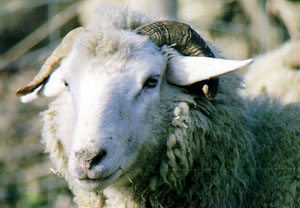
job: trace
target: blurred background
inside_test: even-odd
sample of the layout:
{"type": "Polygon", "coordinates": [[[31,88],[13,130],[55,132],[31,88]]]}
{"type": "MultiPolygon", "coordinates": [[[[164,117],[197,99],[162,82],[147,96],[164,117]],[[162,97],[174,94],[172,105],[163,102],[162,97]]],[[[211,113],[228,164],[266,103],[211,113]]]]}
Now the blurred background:
{"type": "MultiPolygon", "coordinates": [[[[50,171],[53,166],[44,152],[40,139],[41,124],[39,113],[48,107],[49,99],[42,99],[26,104],[21,104],[15,94],[16,90],[31,81],[32,77],[37,73],[44,61],[66,33],[75,27],[88,24],[92,17],[93,12],[100,4],[125,5],[130,8],[141,11],[151,16],[178,20],[190,24],[193,28],[198,30],[205,39],[213,43],[224,56],[233,59],[246,59],[250,57],[260,57],[266,54],[273,54],[269,51],[278,50],[288,42],[299,41],[300,35],[300,0],[162,0],[86,0],[82,1],[76,0],[0,0],[0,208],[7,208],[18,207],[22,208],[37,207],[76,207],[72,201],[72,196],[63,179],[58,177],[50,171]]],[[[300,64],[300,46],[289,52],[300,64]]],[[[299,72],[300,66],[296,64],[292,69],[299,72]]]]}

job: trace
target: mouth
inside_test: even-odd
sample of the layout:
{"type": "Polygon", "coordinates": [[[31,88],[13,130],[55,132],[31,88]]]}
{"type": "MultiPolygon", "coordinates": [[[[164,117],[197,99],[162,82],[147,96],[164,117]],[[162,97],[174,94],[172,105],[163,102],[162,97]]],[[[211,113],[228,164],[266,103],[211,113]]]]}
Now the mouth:
{"type": "Polygon", "coordinates": [[[104,177],[102,177],[95,179],[86,178],[82,179],[76,178],[76,182],[84,189],[88,191],[99,191],[104,189],[114,182],[114,181],[120,177],[122,173],[122,169],[119,167],[116,171],[109,175],[104,177]]]}

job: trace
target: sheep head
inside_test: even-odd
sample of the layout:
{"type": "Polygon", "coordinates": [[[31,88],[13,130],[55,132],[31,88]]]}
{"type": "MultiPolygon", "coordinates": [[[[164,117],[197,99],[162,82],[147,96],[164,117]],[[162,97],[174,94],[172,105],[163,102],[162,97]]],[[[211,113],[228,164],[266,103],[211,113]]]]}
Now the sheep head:
{"type": "MultiPolygon", "coordinates": [[[[213,79],[249,64],[252,60],[234,61],[214,58],[214,55],[201,37],[187,25],[181,23],[164,21],[140,27],[134,31],[125,31],[115,30],[99,33],[85,29],[78,29],[66,37],[62,43],[48,59],[35,80],[26,87],[19,90],[17,94],[22,96],[23,101],[29,101],[40,95],[48,97],[59,95],[56,101],[58,102],[57,115],[56,136],[60,139],[67,157],[69,172],[83,188],[93,191],[103,189],[112,184],[126,184],[128,175],[133,179],[140,174],[147,176],[157,164],[158,158],[152,159],[153,155],[161,155],[168,132],[166,121],[170,121],[170,112],[173,106],[168,106],[168,102],[172,103],[178,94],[186,93],[185,87],[201,82],[213,79]],[[169,28],[167,33],[157,32],[156,27],[169,28]],[[186,40],[185,45],[174,40],[178,37],[186,40]],[[62,53],[58,53],[61,48],[68,48],[62,53]],[[67,47],[63,46],[70,37],[72,41],[68,41],[67,47]],[[188,39],[187,34],[197,38],[188,39]],[[148,160],[152,165],[144,163],[148,160]],[[183,26],[184,30],[177,30],[183,26]],[[161,41],[161,37],[167,38],[161,41]]],[[[216,81],[207,82],[208,89],[204,90],[206,97],[212,98],[210,91],[216,81]]]]}

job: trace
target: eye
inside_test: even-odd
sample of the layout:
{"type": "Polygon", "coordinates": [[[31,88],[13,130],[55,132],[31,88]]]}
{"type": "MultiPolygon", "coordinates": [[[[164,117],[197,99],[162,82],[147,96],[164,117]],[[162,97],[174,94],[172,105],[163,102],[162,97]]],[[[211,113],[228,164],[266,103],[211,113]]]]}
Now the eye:
{"type": "Polygon", "coordinates": [[[151,89],[155,88],[158,84],[159,78],[158,74],[157,76],[152,76],[148,78],[145,82],[143,86],[144,89],[151,89]]]}
{"type": "Polygon", "coordinates": [[[68,82],[64,80],[64,84],[67,88],[69,86],[68,82]]]}

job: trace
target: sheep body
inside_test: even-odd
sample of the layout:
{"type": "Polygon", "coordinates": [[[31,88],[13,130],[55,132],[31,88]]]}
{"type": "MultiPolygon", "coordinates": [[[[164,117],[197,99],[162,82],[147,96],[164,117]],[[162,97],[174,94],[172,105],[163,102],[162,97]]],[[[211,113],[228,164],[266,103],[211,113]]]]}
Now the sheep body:
{"type": "MultiPolygon", "coordinates": [[[[148,139],[137,149],[138,155],[131,169],[124,171],[119,181],[112,184],[103,190],[84,190],[70,174],[68,166],[69,154],[72,150],[75,141],[70,140],[74,131],[74,111],[77,106],[68,91],[64,91],[49,105],[49,109],[43,113],[44,126],[42,132],[42,136],[46,149],[55,165],[59,174],[66,178],[75,196],[75,201],[82,207],[263,207],[300,206],[300,172],[300,155],[299,151],[300,143],[300,124],[299,107],[295,105],[283,106],[276,101],[270,101],[261,97],[253,100],[242,98],[238,93],[242,79],[235,73],[220,77],[220,87],[217,97],[210,101],[203,96],[194,95],[187,90],[162,83],[159,101],[145,107],[149,111],[140,123],[146,127],[140,131],[146,131],[144,135],[148,139]],[[148,128],[153,131],[147,133],[148,128]]],[[[110,75],[116,72],[121,76],[126,71],[118,71],[118,65],[127,62],[129,57],[134,57],[134,50],[138,51],[138,46],[152,54],[153,60],[158,60],[153,47],[146,38],[131,37],[129,31],[151,20],[125,10],[104,9],[99,11],[99,16],[95,22],[88,27],[93,32],[88,35],[83,35],[76,43],[69,57],[73,57],[78,53],[81,59],[76,61],[68,59],[63,63],[72,62],[74,66],[82,64],[97,65],[97,59],[91,64],[89,59],[99,52],[96,57],[101,58],[108,71],[104,72],[110,75]]],[[[103,103],[119,98],[108,95],[102,99],[103,103]]],[[[105,85],[106,91],[116,93],[109,85],[105,85]]]]}
{"type": "Polygon", "coordinates": [[[278,49],[277,49],[266,54],[261,55],[257,57],[255,62],[248,70],[245,75],[245,90],[241,91],[244,96],[250,96],[254,97],[262,93],[268,94],[270,98],[278,99],[284,104],[286,104],[300,101],[300,58],[299,54],[300,42],[299,40],[293,40],[286,43],[278,49]]]}

